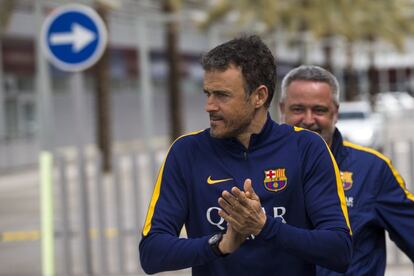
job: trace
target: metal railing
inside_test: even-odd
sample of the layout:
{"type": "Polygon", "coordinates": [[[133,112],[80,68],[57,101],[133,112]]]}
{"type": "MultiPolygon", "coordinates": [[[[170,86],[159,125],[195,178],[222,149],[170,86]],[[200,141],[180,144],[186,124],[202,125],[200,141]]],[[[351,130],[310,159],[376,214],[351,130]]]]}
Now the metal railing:
{"type": "MultiPolygon", "coordinates": [[[[56,222],[56,231],[61,234],[57,236],[60,246],[60,259],[64,261],[62,267],[58,268],[65,275],[78,275],[84,273],[88,275],[109,275],[142,274],[138,260],[138,245],[147,209],[151,196],[156,173],[165,154],[165,150],[157,150],[155,158],[150,158],[147,153],[140,151],[116,154],[113,161],[113,174],[103,174],[100,170],[100,157],[95,154],[88,157],[85,168],[76,168],[76,156],[58,155],[58,198],[56,206],[59,218],[56,222]],[[78,177],[82,175],[81,169],[85,170],[86,179],[89,201],[88,210],[81,210],[77,204],[80,190],[77,186],[78,177]],[[82,212],[89,212],[89,232],[87,236],[90,242],[81,244],[82,228],[82,212]],[[78,256],[83,256],[83,260],[78,256]]],[[[402,167],[401,174],[405,176],[408,187],[411,191],[414,180],[414,141],[391,142],[386,150],[396,167],[402,167]]],[[[394,244],[387,239],[388,257],[387,262],[389,268],[405,266],[409,266],[412,272],[412,263],[394,244]]]]}
{"type": "MultiPolygon", "coordinates": [[[[113,172],[109,174],[102,173],[100,169],[101,163],[98,155],[87,158],[86,166],[82,168],[77,167],[77,157],[68,157],[59,153],[58,162],[58,199],[56,204],[58,220],[56,224],[56,231],[61,234],[61,259],[65,261],[61,271],[66,275],[76,275],[83,272],[89,275],[113,275],[138,273],[138,244],[140,237],[155,177],[154,168],[159,166],[160,160],[153,161],[157,164],[150,164],[148,154],[136,152],[126,154],[116,155],[113,160],[113,172]],[[87,210],[83,210],[76,204],[79,200],[81,189],[77,186],[78,178],[82,176],[82,169],[85,173],[88,201],[87,210]],[[82,233],[85,222],[83,218],[85,213],[89,213],[88,233],[82,233]],[[87,241],[82,243],[82,235],[86,235],[87,241]],[[72,256],[83,256],[81,260],[72,256]]],[[[164,151],[159,151],[159,156],[164,151]]]]}

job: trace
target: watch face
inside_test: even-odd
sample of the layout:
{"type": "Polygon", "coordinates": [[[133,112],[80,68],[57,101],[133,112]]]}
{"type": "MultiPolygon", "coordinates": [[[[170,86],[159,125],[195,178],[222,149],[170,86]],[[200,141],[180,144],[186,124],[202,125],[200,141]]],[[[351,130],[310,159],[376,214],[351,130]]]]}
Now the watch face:
{"type": "Polygon", "coordinates": [[[210,237],[209,241],[208,241],[210,245],[217,243],[220,239],[221,234],[220,236],[220,234],[216,234],[214,235],[211,237],[210,237]]]}

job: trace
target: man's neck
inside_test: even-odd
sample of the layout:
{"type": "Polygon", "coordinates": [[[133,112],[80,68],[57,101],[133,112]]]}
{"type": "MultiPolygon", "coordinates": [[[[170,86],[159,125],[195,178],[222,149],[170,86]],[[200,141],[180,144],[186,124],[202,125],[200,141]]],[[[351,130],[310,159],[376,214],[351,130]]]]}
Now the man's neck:
{"type": "Polygon", "coordinates": [[[253,134],[257,134],[261,132],[266,122],[267,118],[267,109],[263,108],[263,109],[258,110],[255,116],[247,130],[243,133],[238,136],[237,139],[247,150],[248,148],[250,143],[251,135],[253,134]]]}

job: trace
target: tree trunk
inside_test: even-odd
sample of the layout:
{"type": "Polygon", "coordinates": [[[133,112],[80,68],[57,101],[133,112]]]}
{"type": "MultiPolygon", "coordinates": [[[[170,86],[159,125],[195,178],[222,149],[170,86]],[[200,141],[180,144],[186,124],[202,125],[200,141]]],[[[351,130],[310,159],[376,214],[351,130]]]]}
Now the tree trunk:
{"type": "Polygon", "coordinates": [[[345,100],[347,101],[351,101],[356,100],[356,99],[359,94],[357,82],[356,73],[354,70],[353,63],[353,44],[349,41],[346,46],[346,56],[345,81],[345,100]]]}
{"type": "MultiPolygon", "coordinates": [[[[111,165],[112,155],[112,137],[111,114],[111,97],[109,88],[110,86],[109,64],[109,52],[107,46],[102,56],[95,66],[95,70],[94,70],[96,82],[95,90],[96,96],[96,133],[98,148],[102,157],[102,170],[105,172],[110,172],[112,167],[111,165]]],[[[108,28],[107,19],[107,9],[101,5],[97,4],[96,10],[108,28]]]]}
{"type": "Polygon", "coordinates": [[[4,76],[3,67],[3,37],[6,30],[12,14],[14,9],[15,1],[13,0],[2,0],[0,3],[0,140],[7,138],[6,131],[6,123],[5,110],[4,81],[3,74],[4,76]]]}
{"type": "MultiPolygon", "coordinates": [[[[307,33],[309,30],[308,21],[307,23],[307,18],[299,18],[300,22],[299,23],[299,30],[297,38],[297,42],[299,47],[299,58],[297,66],[308,63],[308,54],[307,43],[308,45],[307,33]]],[[[309,0],[301,0],[301,4],[303,9],[305,10],[309,8],[310,6],[309,0]]]]}
{"type": "Polygon", "coordinates": [[[329,39],[327,39],[323,45],[323,49],[325,61],[325,65],[324,66],[326,70],[332,73],[333,73],[333,64],[332,49],[331,40],[329,39]]]}
{"type": "Polygon", "coordinates": [[[376,70],[374,62],[375,62],[374,40],[374,39],[370,38],[372,39],[369,39],[370,46],[369,53],[369,67],[368,71],[369,85],[369,96],[370,106],[374,108],[375,103],[375,99],[379,91],[379,81],[378,70],[376,70]]]}
{"type": "MultiPolygon", "coordinates": [[[[167,49],[166,49],[169,72],[168,74],[169,106],[170,136],[172,142],[182,134],[182,123],[181,112],[182,98],[179,85],[180,83],[180,63],[177,44],[178,40],[178,23],[174,21],[168,21],[166,24],[166,43],[167,49]]],[[[163,11],[168,15],[174,14],[176,11],[176,7],[172,0],[164,0],[163,5],[163,11]]]]}
{"type": "Polygon", "coordinates": [[[15,1],[13,0],[1,0],[0,3],[0,35],[4,34],[6,29],[7,24],[8,25],[11,15],[12,15],[15,4],[15,1]]]}

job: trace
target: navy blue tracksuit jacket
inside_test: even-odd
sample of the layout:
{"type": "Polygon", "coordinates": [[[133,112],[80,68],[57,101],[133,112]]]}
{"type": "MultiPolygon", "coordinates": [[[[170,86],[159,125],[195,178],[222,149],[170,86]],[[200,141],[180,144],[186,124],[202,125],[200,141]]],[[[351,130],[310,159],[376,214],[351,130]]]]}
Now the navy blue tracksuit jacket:
{"type": "Polygon", "coordinates": [[[407,256],[414,262],[414,195],[408,191],[402,178],[398,172],[392,165],[389,159],[375,150],[343,141],[340,131],[336,130],[331,148],[341,172],[353,235],[353,255],[351,264],[346,274],[341,274],[322,268],[318,268],[318,275],[353,275],[357,276],[364,275],[384,275],[386,262],[385,229],[390,237],[407,256]]]}
{"type": "Polygon", "coordinates": [[[170,149],[159,173],[143,230],[143,235],[139,247],[141,264],[145,272],[154,273],[191,267],[194,275],[314,275],[316,271],[316,264],[338,271],[346,271],[351,257],[351,237],[348,221],[346,204],[338,168],[329,149],[321,137],[315,133],[286,125],[278,125],[269,117],[260,134],[252,135],[248,150],[235,139],[217,139],[210,136],[209,129],[184,136],[176,140],[170,149]],[[238,250],[225,257],[219,257],[215,255],[208,244],[208,240],[213,234],[226,229],[226,223],[218,214],[219,206],[217,201],[223,190],[230,190],[234,185],[242,189],[245,178],[252,178],[253,188],[260,198],[262,206],[267,216],[267,222],[259,235],[246,240],[238,250]],[[179,233],[184,225],[186,229],[187,238],[180,238],[179,233]]]}

